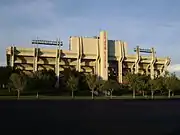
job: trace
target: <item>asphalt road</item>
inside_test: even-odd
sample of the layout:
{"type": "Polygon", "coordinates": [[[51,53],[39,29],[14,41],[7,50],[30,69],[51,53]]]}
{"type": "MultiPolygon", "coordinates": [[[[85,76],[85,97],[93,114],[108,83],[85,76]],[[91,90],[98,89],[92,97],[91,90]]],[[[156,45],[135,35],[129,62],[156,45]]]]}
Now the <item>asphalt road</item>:
{"type": "Polygon", "coordinates": [[[96,134],[101,135],[107,134],[108,135],[129,135],[133,134],[144,135],[180,135],[180,100],[125,100],[84,100],[76,100],[42,101],[0,101],[0,131],[7,135],[8,134],[28,134],[35,135],[33,134],[64,135],[70,134],[85,135],[92,135],[96,134]]]}

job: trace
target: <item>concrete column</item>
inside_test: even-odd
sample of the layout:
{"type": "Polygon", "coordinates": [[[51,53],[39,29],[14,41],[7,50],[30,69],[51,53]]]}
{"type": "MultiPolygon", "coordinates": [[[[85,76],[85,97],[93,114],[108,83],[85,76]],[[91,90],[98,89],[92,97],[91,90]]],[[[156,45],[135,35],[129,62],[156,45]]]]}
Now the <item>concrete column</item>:
{"type": "Polygon", "coordinates": [[[133,63],[133,65],[131,67],[131,73],[135,73],[134,72],[135,63],[133,63]]]}
{"type": "Polygon", "coordinates": [[[125,56],[128,54],[128,50],[127,45],[128,47],[127,42],[123,42],[123,51],[125,56]]]}
{"type": "Polygon", "coordinates": [[[38,65],[37,67],[38,58],[39,48],[34,47],[34,57],[33,68],[33,72],[36,72],[37,70],[38,65]]]}
{"type": "Polygon", "coordinates": [[[140,50],[139,46],[137,46],[136,51],[136,55],[135,68],[135,74],[139,73],[139,69],[140,55],[140,50]]]}
{"type": "Polygon", "coordinates": [[[77,41],[77,61],[76,70],[79,71],[79,63],[80,51],[80,46],[79,48],[80,44],[80,36],[77,41]]]}
{"type": "Polygon", "coordinates": [[[99,61],[100,63],[100,54],[99,43],[99,41],[100,43],[99,38],[97,38],[97,46],[96,44],[97,55],[95,63],[96,67],[95,65],[95,71],[97,76],[101,75],[100,74],[100,68],[99,63],[100,65],[99,61]]]}
{"type": "Polygon", "coordinates": [[[81,50],[82,46],[82,39],[83,38],[79,37],[77,43],[77,62],[76,69],[79,73],[81,70],[81,62],[82,52],[82,48],[81,50]]]}
{"type": "Polygon", "coordinates": [[[155,77],[154,65],[156,60],[155,55],[155,53],[154,48],[151,48],[152,55],[151,56],[152,58],[150,66],[151,75],[151,79],[154,79],[155,77]]]}
{"type": "Polygon", "coordinates": [[[11,67],[14,67],[14,60],[15,54],[14,56],[15,51],[15,47],[13,46],[11,46],[11,67]]]}
{"type": "Polygon", "coordinates": [[[83,38],[81,37],[79,37],[77,43],[77,62],[76,69],[79,73],[81,70],[81,65],[82,53],[83,53],[82,49],[83,45],[83,40],[82,42],[83,38]]]}
{"type": "Polygon", "coordinates": [[[121,60],[119,60],[118,63],[118,79],[119,83],[122,83],[123,81],[123,77],[122,72],[123,74],[123,67],[122,69],[123,65],[123,64],[121,60]]]}
{"type": "Polygon", "coordinates": [[[119,83],[122,83],[123,81],[123,62],[125,55],[124,48],[123,50],[124,46],[123,42],[119,41],[118,40],[119,52],[119,56],[120,54],[118,61],[118,79],[119,83]]]}
{"type": "Polygon", "coordinates": [[[160,68],[160,76],[163,76],[164,65],[163,64],[160,68]]]}
{"type": "MultiPolygon", "coordinates": [[[[56,87],[59,88],[59,80],[60,72],[59,74],[60,70],[59,68],[60,64],[60,60],[61,54],[60,46],[62,46],[58,43],[57,43],[56,52],[55,65],[55,73],[57,77],[56,87]]],[[[59,40],[56,41],[59,42],[61,41],[59,40]]]]}
{"type": "Polygon", "coordinates": [[[150,65],[149,63],[146,68],[146,75],[149,75],[149,70],[148,72],[150,65]]]}
{"type": "Polygon", "coordinates": [[[165,62],[163,66],[162,73],[160,74],[164,75],[167,70],[168,67],[171,61],[169,57],[167,57],[165,62]]]}
{"type": "Polygon", "coordinates": [[[108,43],[107,32],[103,31],[101,31],[100,34],[100,60],[101,58],[100,66],[101,70],[100,77],[104,80],[108,80],[108,43]]]}

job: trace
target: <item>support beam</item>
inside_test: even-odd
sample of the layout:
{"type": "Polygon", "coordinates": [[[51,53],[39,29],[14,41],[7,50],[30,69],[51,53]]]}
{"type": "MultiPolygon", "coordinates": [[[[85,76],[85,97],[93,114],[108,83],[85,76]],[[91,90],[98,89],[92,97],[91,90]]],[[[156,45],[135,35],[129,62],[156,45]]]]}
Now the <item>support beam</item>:
{"type": "Polygon", "coordinates": [[[15,51],[15,47],[13,46],[11,46],[11,67],[14,67],[14,61],[15,53],[14,55],[15,51]]]}
{"type": "Polygon", "coordinates": [[[61,39],[57,40],[56,54],[55,67],[55,73],[57,77],[56,87],[59,88],[59,80],[60,72],[59,74],[60,70],[59,68],[60,66],[60,61],[61,53],[60,46],[62,45],[57,43],[61,41],[59,40],[61,39]]]}
{"type": "Polygon", "coordinates": [[[160,74],[164,75],[167,70],[168,67],[171,61],[169,57],[167,57],[165,62],[163,66],[164,66],[163,69],[162,73],[160,74]]]}
{"type": "Polygon", "coordinates": [[[161,76],[165,75],[163,73],[165,65],[162,65],[160,68],[160,76],[161,76]]]}
{"type": "Polygon", "coordinates": [[[134,73],[135,63],[133,63],[131,67],[131,73],[134,73]]]}
{"type": "Polygon", "coordinates": [[[99,43],[100,41],[98,37],[97,38],[97,46],[96,44],[97,55],[95,65],[96,63],[95,67],[95,71],[97,76],[99,77],[100,75],[100,54],[99,43]]]}
{"type": "Polygon", "coordinates": [[[125,55],[124,47],[124,43],[122,41],[118,41],[119,51],[119,56],[120,54],[118,61],[118,79],[119,83],[122,83],[123,81],[123,62],[125,55]]]}
{"type": "Polygon", "coordinates": [[[138,45],[136,49],[136,54],[135,67],[135,74],[138,74],[139,73],[139,69],[140,55],[140,49],[138,45]]]}
{"type": "Polygon", "coordinates": [[[146,68],[146,75],[149,75],[150,74],[149,70],[150,64],[148,64],[146,68]]]}
{"type": "Polygon", "coordinates": [[[34,47],[34,57],[33,68],[33,72],[35,72],[39,69],[36,68],[38,68],[37,61],[38,63],[38,58],[39,48],[34,47]]]}
{"type": "Polygon", "coordinates": [[[152,51],[151,57],[150,70],[151,74],[150,72],[151,78],[152,79],[156,78],[155,77],[155,72],[154,65],[156,61],[154,48],[151,48],[151,53],[152,51]]]}
{"type": "Polygon", "coordinates": [[[81,66],[82,52],[83,54],[82,49],[83,45],[82,44],[83,42],[82,39],[83,41],[82,37],[79,37],[77,43],[77,64],[76,69],[79,73],[81,70],[81,66]]]}

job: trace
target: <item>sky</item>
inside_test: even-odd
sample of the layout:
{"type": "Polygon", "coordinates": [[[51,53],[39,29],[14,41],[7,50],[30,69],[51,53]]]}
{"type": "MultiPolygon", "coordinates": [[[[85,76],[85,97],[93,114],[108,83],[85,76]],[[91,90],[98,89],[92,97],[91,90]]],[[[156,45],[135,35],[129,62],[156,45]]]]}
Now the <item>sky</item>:
{"type": "Polygon", "coordinates": [[[0,65],[6,65],[6,60],[5,53],[7,47],[13,45],[21,47],[32,47],[31,40],[38,38],[40,39],[53,40],[60,38],[64,43],[63,49],[68,49],[68,42],[69,36],[94,36],[98,35],[100,30],[106,30],[108,33],[108,38],[115,40],[123,40],[127,42],[129,53],[134,53],[132,49],[138,45],[142,48],[149,48],[154,47],[157,53],[157,56],[164,57],[170,56],[171,60],[171,65],[168,69],[173,72],[180,72],[180,59],[179,55],[180,49],[180,0],[98,0],[27,0],[0,0],[0,65]]]}

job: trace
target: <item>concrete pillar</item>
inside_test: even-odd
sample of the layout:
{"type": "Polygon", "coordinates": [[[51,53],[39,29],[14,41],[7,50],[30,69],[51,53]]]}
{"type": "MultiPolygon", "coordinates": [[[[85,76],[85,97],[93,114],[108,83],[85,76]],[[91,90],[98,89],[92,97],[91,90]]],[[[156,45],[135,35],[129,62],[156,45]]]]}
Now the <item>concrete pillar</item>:
{"type": "Polygon", "coordinates": [[[127,56],[128,52],[128,50],[127,45],[128,47],[127,42],[123,42],[123,51],[125,56],[127,56]]]}
{"type": "Polygon", "coordinates": [[[151,53],[152,53],[151,57],[152,59],[150,65],[151,79],[154,79],[155,77],[155,73],[154,69],[155,71],[154,67],[155,61],[156,61],[154,48],[151,48],[151,53]]]}
{"type": "Polygon", "coordinates": [[[104,80],[108,80],[108,43],[107,32],[103,31],[101,31],[100,34],[100,60],[101,58],[100,66],[101,70],[100,77],[104,80]]]}
{"type": "Polygon", "coordinates": [[[136,54],[135,67],[135,74],[139,73],[139,69],[140,55],[140,49],[138,45],[136,49],[136,54]]]}
{"type": "Polygon", "coordinates": [[[14,58],[15,54],[14,56],[15,51],[15,47],[13,46],[11,46],[11,67],[14,67],[14,58]]]}
{"type": "Polygon", "coordinates": [[[35,72],[39,69],[37,69],[38,65],[37,66],[38,58],[39,48],[34,47],[34,57],[33,68],[33,72],[35,72]]]}
{"type": "Polygon", "coordinates": [[[167,57],[165,62],[163,66],[163,68],[161,72],[163,72],[160,74],[164,75],[167,70],[168,67],[171,61],[169,57],[167,57]]]}
{"type": "Polygon", "coordinates": [[[82,51],[82,39],[83,38],[79,37],[77,43],[77,64],[76,69],[79,73],[81,70],[81,65],[82,51]]]}
{"type": "Polygon", "coordinates": [[[95,71],[97,76],[101,75],[100,74],[100,68],[99,63],[100,65],[99,61],[100,63],[100,54],[99,43],[100,41],[98,37],[97,38],[97,46],[96,44],[97,55],[95,63],[95,71]]]}
{"type": "Polygon", "coordinates": [[[125,56],[125,52],[123,48],[124,48],[124,43],[122,41],[118,41],[119,51],[118,67],[118,79],[119,83],[122,83],[123,81],[123,61],[125,56]]]}
{"type": "Polygon", "coordinates": [[[59,88],[59,79],[60,73],[59,75],[60,69],[59,70],[60,63],[61,52],[60,48],[61,44],[60,46],[60,40],[57,40],[56,54],[55,63],[55,73],[57,77],[56,87],[59,88]],[[59,43],[58,44],[58,42],[59,42],[59,43]]]}
{"type": "Polygon", "coordinates": [[[122,83],[123,81],[123,77],[122,72],[123,74],[123,67],[122,69],[123,64],[121,60],[119,60],[118,63],[118,79],[119,83],[122,83]]]}
{"type": "Polygon", "coordinates": [[[161,66],[159,72],[160,70],[160,76],[163,76],[164,65],[161,66]]]}
{"type": "Polygon", "coordinates": [[[149,71],[150,64],[148,64],[146,68],[146,75],[149,75],[150,74],[149,71]]]}
{"type": "Polygon", "coordinates": [[[131,67],[131,73],[135,73],[134,72],[135,63],[133,63],[131,67]]]}

